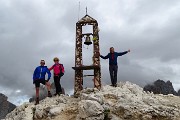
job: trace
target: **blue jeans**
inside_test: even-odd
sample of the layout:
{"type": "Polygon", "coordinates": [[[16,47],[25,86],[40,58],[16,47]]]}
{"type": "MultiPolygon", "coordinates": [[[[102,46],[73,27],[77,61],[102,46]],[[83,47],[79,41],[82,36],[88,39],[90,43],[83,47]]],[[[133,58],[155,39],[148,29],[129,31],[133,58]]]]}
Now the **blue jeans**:
{"type": "Polygon", "coordinates": [[[116,85],[117,83],[117,78],[118,66],[116,65],[109,65],[109,69],[111,81],[112,85],[116,85]]]}

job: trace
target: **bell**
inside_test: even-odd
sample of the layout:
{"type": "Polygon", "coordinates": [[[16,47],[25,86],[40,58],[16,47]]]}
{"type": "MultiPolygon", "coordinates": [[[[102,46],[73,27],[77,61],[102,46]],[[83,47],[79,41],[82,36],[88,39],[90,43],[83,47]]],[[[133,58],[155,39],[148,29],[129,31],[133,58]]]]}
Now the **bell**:
{"type": "Polygon", "coordinates": [[[91,45],[92,44],[89,34],[86,38],[86,39],[84,43],[86,45],[91,45]]]}

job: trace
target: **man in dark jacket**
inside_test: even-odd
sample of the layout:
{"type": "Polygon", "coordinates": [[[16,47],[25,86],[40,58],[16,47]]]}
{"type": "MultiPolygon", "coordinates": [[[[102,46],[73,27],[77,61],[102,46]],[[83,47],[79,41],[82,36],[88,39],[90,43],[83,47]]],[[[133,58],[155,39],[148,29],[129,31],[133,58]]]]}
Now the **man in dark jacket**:
{"type": "Polygon", "coordinates": [[[110,48],[110,53],[107,54],[109,55],[104,56],[100,55],[101,58],[105,59],[109,59],[109,69],[111,81],[113,87],[116,87],[117,85],[117,77],[118,67],[117,60],[118,56],[121,56],[126,54],[131,51],[130,50],[130,48],[128,51],[122,52],[115,52],[113,47],[110,48]]]}
{"type": "Polygon", "coordinates": [[[52,97],[50,90],[50,86],[51,86],[49,82],[50,78],[51,78],[51,74],[48,68],[46,68],[48,67],[43,65],[45,65],[45,61],[43,60],[40,61],[40,66],[36,67],[36,68],[33,75],[33,84],[35,84],[36,90],[36,101],[35,105],[38,104],[39,104],[39,91],[40,83],[44,85],[46,85],[48,92],[48,97],[52,97]],[[48,78],[46,81],[45,78],[46,72],[48,74],[48,78]]]}

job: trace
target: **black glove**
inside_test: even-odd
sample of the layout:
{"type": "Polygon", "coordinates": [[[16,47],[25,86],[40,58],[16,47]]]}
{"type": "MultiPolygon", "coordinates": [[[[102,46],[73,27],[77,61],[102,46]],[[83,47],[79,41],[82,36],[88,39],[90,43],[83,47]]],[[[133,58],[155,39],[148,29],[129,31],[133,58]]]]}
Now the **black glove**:
{"type": "Polygon", "coordinates": [[[61,72],[60,74],[60,78],[61,77],[65,74],[61,72]]]}

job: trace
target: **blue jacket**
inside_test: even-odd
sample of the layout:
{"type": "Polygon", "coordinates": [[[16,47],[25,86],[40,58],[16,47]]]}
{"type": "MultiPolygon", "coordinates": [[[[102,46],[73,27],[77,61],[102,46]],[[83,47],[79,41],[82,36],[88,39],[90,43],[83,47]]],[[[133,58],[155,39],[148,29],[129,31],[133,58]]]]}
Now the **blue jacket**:
{"type": "Polygon", "coordinates": [[[48,81],[51,77],[51,74],[48,68],[46,67],[48,66],[38,66],[35,70],[33,76],[33,81],[34,81],[38,79],[44,79],[45,81],[45,76],[47,72],[48,75],[48,81]]]}
{"type": "Polygon", "coordinates": [[[107,53],[109,54],[105,56],[100,55],[100,57],[104,59],[108,59],[109,57],[109,65],[117,65],[117,60],[118,56],[121,56],[128,53],[128,51],[124,51],[126,52],[115,52],[113,53],[114,55],[114,61],[112,58],[112,53],[107,53]]]}

